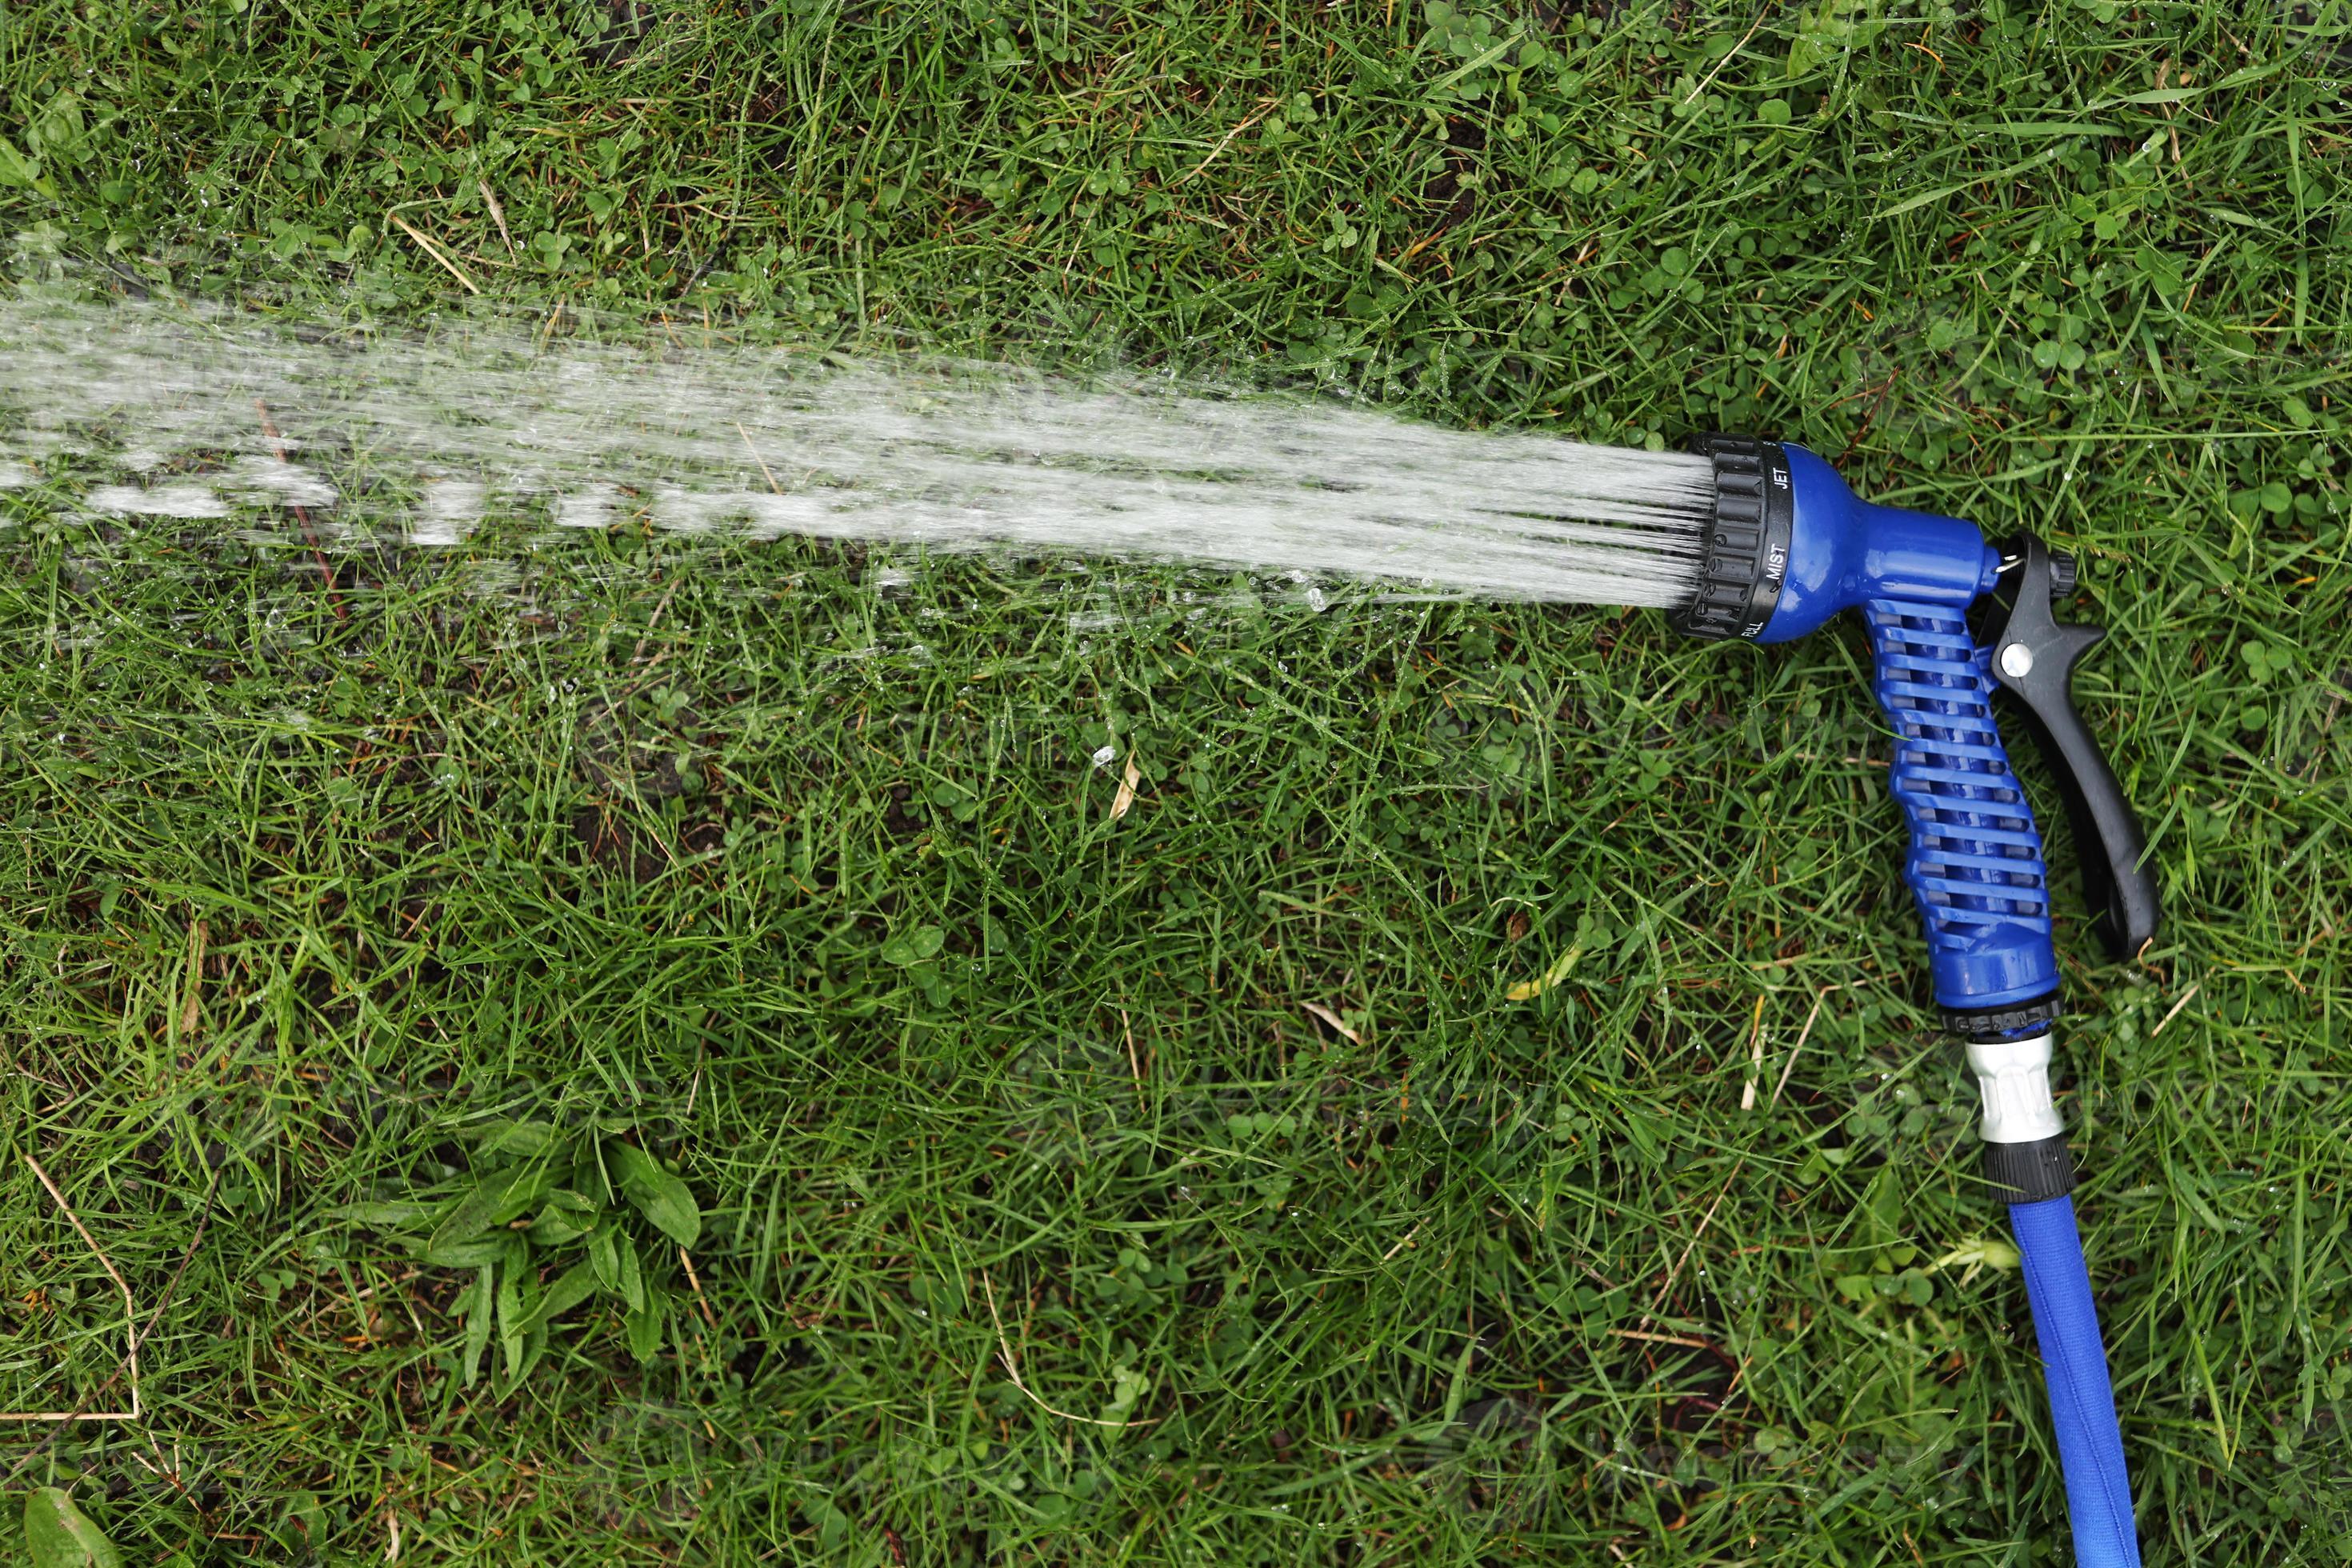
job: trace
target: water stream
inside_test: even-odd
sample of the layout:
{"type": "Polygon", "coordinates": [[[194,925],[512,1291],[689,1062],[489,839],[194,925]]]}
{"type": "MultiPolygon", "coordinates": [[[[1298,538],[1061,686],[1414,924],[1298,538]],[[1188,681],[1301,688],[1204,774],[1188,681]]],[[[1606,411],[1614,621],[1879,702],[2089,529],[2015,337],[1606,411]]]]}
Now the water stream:
{"type": "Polygon", "coordinates": [[[745,344],[701,329],[657,326],[596,339],[563,321],[492,314],[412,323],[315,322],[179,299],[111,299],[37,283],[0,293],[0,485],[45,515],[73,520],[208,519],[249,535],[299,536],[326,552],[357,544],[454,549],[492,518],[557,529],[644,528],[681,535],[803,536],[1033,555],[1074,554],[1349,577],[1487,598],[1664,606],[1687,595],[1711,483],[1703,459],[1582,445],[1539,435],[1455,431],[1322,399],[902,356],[854,358],[745,344]]]}

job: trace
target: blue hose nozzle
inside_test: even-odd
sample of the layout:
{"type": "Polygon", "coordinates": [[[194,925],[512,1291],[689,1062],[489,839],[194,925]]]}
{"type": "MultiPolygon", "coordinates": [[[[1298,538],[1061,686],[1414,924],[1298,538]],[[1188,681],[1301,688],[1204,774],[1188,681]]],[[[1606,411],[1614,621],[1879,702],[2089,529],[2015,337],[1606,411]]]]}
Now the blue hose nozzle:
{"type": "Polygon", "coordinates": [[[1994,689],[2010,689],[2052,757],[2069,808],[2095,910],[2118,955],[2136,955],[2154,935],[2158,904],[2137,819],[2071,695],[2071,669],[2101,633],[2055,622],[2050,603],[2074,586],[2072,563],[2029,538],[2007,551],[1991,547],[1973,522],[1862,501],[1825,461],[1799,447],[1717,436],[1697,443],[1714,463],[1717,489],[1698,589],[1669,619],[1694,637],[1781,642],[1816,629],[1842,609],[1859,610],[1872,639],[1875,691],[1898,736],[1890,781],[1912,833],[1905,873],[1926,925],[1937,999],[1959,1029],[1978,1033],[1989,1019],[2010,1030],[2035,1027],[2053,1017],[2057,972],[2040,836],[1992,716],[1994,689]]]}

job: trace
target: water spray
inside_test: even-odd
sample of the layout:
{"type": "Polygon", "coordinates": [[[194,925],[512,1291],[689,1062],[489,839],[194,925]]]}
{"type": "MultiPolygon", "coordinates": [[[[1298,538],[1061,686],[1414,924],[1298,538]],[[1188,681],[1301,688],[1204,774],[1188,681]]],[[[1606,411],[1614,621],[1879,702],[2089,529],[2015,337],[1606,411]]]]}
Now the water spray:
{"type": "Polygon", "coordinates": [[[2137,1568],[2139,1558],[2119,1424],[2071,1197],[2075,1172],[2050,1087],[2053,1033],[2063,1010],[2046,868],[2032,812],[2003,745],[1991,708],[1996,689],[2012,694],[2050,759],[2065,798],[2095,925],[2116,958],[2137,957],[2156,933],[2159,906],[2137,820],[2070,692],[2075,661],[2105,635],[2099,627],[2058,623],[2053,607],[2076,587],[2074,562],[2030,535],[1997,549],[1969,521],[1863,502],[1822,459],[1797,447],[1713,435],[1696,444],[1714,468],[1713,501],[1696,525],[1706,543],[1691,596],[1667,615],[1675,628],[1702,639],[1791,640],[1848,608],[1861,612],[1873,649],[1874,693],[1897,735],[1889,784],[1910,831],[1904,874],[1925,925],[1934,991],[1947,1026],[1961,1037],[1980,1089],[1986,1179],[2010,1210],[2042,1360],[2076,1551],[2082,1568],[2137,1568]]]}

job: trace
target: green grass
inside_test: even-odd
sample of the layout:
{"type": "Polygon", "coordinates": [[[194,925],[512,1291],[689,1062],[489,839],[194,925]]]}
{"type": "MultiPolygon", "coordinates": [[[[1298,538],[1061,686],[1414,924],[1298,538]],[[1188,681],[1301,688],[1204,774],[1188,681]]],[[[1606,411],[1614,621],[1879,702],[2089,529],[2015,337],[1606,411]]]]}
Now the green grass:
{"type": "MultiPolygon", "coordinates": [[[[0,1435],[10,1494],[67,1484],[133,1562],[413,1561],[2059,1563],[2061,1500],[2017,1276],[1979,1259],[2003,1226],[1976,1183],[1970,1089],[1931,1020],[1857,629],[1774,650],[1677,646],[1653,616],[1265,601],[1189,621],[1198,575],[933,561],[896,587],[857,550],[488,534],[464,555],[350,555],[329,597],[302,553],[190,527],[106,534],[17,499],[0,545],[0,1030],[7,1043],[0,1404],[119,1404],[120,1297],[17,1159],[38,1157],[138,1294],[146,1423],[0,1435]],[[407,1208],[557,1169],[641,1276],[636,1333],[607,1291],[533,1329],[529,1297],[601,1247],[558,1217],[490,1262],[407,1208]],[[1118,821],[1101,746],[1135,757],[1142,788],[1118,821]],[[1505,996],[1576,951],[1563,981],[1531,1003],[1505,996]]],[[[2142,970],[2100,966],[2067,878],[2066,1110],[2151,1562],[2247,1565],[2351,1556],[2352,1246],[2347,1246],[2347,732],[2345,39],[2263,6],[1838,5],[1755,15],[1335,4],[593,5],[24,4],[0,20],[0,215],[24,247],[107,258],[124,279],[392,311],[458,306],[465,289],[390,220],[404,217],[493,298],[659,310],[809,339],[1203,367],[1345,390],[1434,417],[1640,442],[1720,426],[1801,438],[1883,497],[2048,533],[2088,558],[2085,607],[2116,629],[2079,686],[2154,838],[2169,923],[2142,970]]]]}

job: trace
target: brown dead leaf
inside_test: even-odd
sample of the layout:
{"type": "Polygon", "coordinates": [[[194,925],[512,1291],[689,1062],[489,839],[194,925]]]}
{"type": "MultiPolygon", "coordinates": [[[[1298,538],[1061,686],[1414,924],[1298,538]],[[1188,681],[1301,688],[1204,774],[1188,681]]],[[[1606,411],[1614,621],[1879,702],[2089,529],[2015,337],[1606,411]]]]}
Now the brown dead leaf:
{"type": "Polygon", "coordinates": [[[1347,1025],[1338,1014],[1317,1003],[1309,1001],[1301,1003],[1303,1008],[1326,1024],[1351,1043],[1360,1047],[1363,1043],[1358,1032],[1347,1025]]]}
{"type": "Polygon", "coordinates": [[[1110,812],[1111,820],[1117,821],[1123,818],[1131,808],[1140,779],[1139,770],[1131,752],[1126,763],[1120,785],[1116,795],[1110,812]]]}
{"type": "Polygon", "coordinates": [[[187,961],[180,1032],[184,1036],[193,1033],[201,1016],[201,985],[208,937],[206,923],[197,920],[189,927],[187,961]]]}

